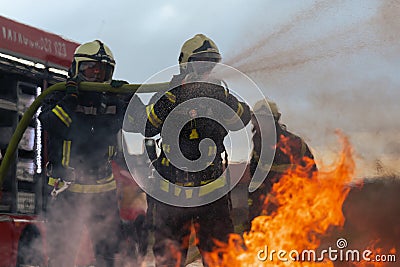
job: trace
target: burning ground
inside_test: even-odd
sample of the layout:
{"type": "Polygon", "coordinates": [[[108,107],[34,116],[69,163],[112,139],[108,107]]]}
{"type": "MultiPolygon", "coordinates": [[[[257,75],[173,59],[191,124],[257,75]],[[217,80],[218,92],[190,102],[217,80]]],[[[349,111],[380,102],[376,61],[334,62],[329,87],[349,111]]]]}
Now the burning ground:
{"type": "Polygon", "coordinates": [[[272,215],[258,217],[253,220],[251,230],[243,235],[232,235],[229,244],[220,244],[220,248],[210,254],[209,258],[213,260],[213,266],[395,266],[396,263],[386,264],[374,262],[376,255],[395,255],[399,248],[400,232],[400,205],[395,201],[397,193],[400,189],[400,181],[394,178],[367,181],[363,184],[352,182],[355,168],[352,149],[347,138],[341,136],[343,150],[334,165],[321,169],[311,179],[307,178],[307,168],[299,167],[287,173],[279,182],[274,185],[272,194],[264,200],[266,207],[272,203],[279,207],[272,215]],[[363,260],[362,253],[367,250],[372,251],[368,256],[370,262],[363,260]],[[321,254],[325,248],[329,252],[329,247],[335,253],[329,254],[321,254]],[[356,249],[359,253],[359,258],[351,256],[356,249]],[[287,252],[278,257],[279,250],[287,252]],[[316,254],[310,254],[312,250],[316,254]]]}

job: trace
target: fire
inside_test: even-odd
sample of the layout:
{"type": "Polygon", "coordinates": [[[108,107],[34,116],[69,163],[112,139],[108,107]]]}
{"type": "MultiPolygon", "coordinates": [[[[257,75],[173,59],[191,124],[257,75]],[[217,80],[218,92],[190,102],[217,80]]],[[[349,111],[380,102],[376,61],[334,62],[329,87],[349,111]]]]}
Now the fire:
{"type": "MultiPolygon", "coordinates": [[[[207,255],[207,259],[211,266],[334,266],[334,262],[319,250],[322,237],[335,227],[343,226],[345,219],[342,210],[342,206],[350,190],[349,184],[353,177],[355,166],[352,154],[352,148],[347,138],[338,132],[343,146],[338,162],[327,170],[321,169],[310,178],[307,171],[311,167],[312,162],[305,167],[297,167],[289,171],[281,178],[279,182],[274,184],[272,192],[265,200],[265,205],[273,203],[279,207],[270,215],[256,217],[252,222],[251,230],[242,236],[236,235],[231,235],[228,244],[218,244],[219,248],[207,255]]],[[[337,244],[332,244],[333,249],[338,249],[337,244]]]]}

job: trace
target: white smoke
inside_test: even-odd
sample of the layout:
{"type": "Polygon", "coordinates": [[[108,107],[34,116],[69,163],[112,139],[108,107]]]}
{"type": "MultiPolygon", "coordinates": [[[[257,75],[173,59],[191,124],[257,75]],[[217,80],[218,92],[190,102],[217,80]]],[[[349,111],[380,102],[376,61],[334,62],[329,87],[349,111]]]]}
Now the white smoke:
{"type": "Polygon", "coordinates": [[[336,152],[337,145],[334,130],[341,129],[348,135],[355,148],[358,163],[357,176],[372,176],[376,174],[375,162],[379,160],[390,169],[395,169],[398,164],[400,137],[398,124],[400,109],[398,104],[400,81],[397,74],[400,67],[400,46],[398,42],[400,35],[400,3],[396,1],[344,1],[317,1],[274,28],[267,34],[263,33],[246,48],[227,59],[226,63],[251,76],[262,88],[264,94],[276,101],[282,113],[282,121],[287,124],[288,129],[301,135],[314,150],[318,161],[331,161],[330,154],[336,152]]]}

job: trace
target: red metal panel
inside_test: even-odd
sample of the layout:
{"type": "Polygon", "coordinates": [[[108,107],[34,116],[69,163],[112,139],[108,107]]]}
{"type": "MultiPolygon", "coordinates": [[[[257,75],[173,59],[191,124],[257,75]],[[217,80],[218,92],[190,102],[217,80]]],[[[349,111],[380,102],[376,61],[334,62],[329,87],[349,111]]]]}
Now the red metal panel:
{"type": "Polygon", "coordinates": [[[68,69],[72,61],[74,51],[79,44],[75,42],[67,40],[59,36],[9,19],[2,16],[0,16],[0,51],[8,54],[41,63],[50,66],[64,69],[68,69]]]}
{"type": "MultiPolygon", "coordinates": [[[[16,260],[16,253],[15,253],[17,241],[15,237],[16,233],[14,231],[13,223],[10,221],[0,221],[0,267],[2,267],[15,266],[16,260]]],[[[0,217],[5,217],[1,215],[0,215],[0,217]]]]}
{"type": "MultiPolygon", "coordinates": [[[[45,239],[45,231],[43,222],[37,220],[36,216],[27,215],[7,214],[0,213],[0,267],[4,267],[15,266],[17,261],[18,248],[18,244],[22,233],[25,228],[29,225],[34,225],[39,231],[44,241],[45,239]]],[[[44,255],[46,255],[46,250],[44,242],[43,247],[44,255]]]]}

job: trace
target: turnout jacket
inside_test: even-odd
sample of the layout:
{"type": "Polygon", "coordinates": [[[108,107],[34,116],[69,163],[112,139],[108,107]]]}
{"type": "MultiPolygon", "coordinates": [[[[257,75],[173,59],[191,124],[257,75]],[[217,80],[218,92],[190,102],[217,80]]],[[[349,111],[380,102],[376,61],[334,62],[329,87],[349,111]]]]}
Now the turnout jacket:
{"type": "Polygon", "coordinates": [[[172,114],[172,124],[177,121],[185,121],[183,128],[179,131],[178,138],[179,147],[175,147],[166,141],[162,135],[161,152],[154,164],[157,171],[166,179],[172,183],[183,186],[199,186],[213,181],[219,177],[223,172],[223,162],[221,154],[225,151],[223,141],[229,130],[238,130],[244,127],[250,120],[250,110],[247,104],[241,102],[225,88],[216,84],[205,82],[190,82],[184,74],[174,76],[170,83],[170,90],[165,93],[161,96],[154,96],[146,107],[147,122],[145,132],[145,137],[151,137],[161,133],[164,123],[168,115],[172,114]],[[167,156],[173,156],[178,154],[179,150],[186,159],[193,161],[197,160],[201,157],[207,157],[207,162],[205,166],[198,166],[203,170],[195,171],[186,170],[175,166],[170,162],[167,156]],[[189,108],[180,110],[177,114],[173,112],[178,106],[188,100],[199,98],[200,97],[212,98],[219,101],[219,104],[213,103],[207,104],[194,102],[189,108]],[[206,149],[202,156],[200,150],[200,142],[207,138],[211,139],[215,145],[209,145],[206,149]],[[223,106],[222,102],[229,106],[237,116],[225,117],[221,107],[223,106]],[[209,117],[219,116],[224,126],[209,117]]]}
{"type": "MultiPolygon", "coordinates": [[[[309,148],[302,138],[288,131],[285,126],[275,121],[276,135],[277,139],[274,158],[266,180],[268,182],[280,180],[275,176],[279,176],[285,172],[290,168],[294,168],[297,165],[305,167],[309,164],[308,175],[310,175],[317,170],[316,165],[314,161],[314,157],[309,148]]],[[[269,148],[261,148],[261,136],[257,123],[253,128],[253,140],[252,138],[253,148],[250,164],[250,173],[253,175],[257,167],[264,171],[264,163],[260,161],[259,157],[262,149],[271,149],[269,148]]]]}
{"type": "MultiPolygon", "coordinates": [[[[250,173],[252,178],[257,168],[266,177],[262,184],[253,192],[248,194],[249,216],[248,214],[249,222],[257,216],[270,214],[278,207],[272,202],[266,202],[265,199],[271,192],[274,183],[278,182],[280,179],[288,170],[300,167],[306,176],[311,177],[313,173],[317,171],[317,167],[314,160],[314,157],[308,146],[302,138],[288,131],[285,126],[280,124],[279,122],[275,122],[276,134],[276,139],[275,154],[271,166],[259,159],[261,151],[265,151],[272,148],[261,146],[261,133],[258,123],[253,123],[253,149],[250,161],[250,173]]],[[[256,122],[256,119],[252,120],[256,122]]]]}
{"type": "MultiPolygon", "coordinates": [[[[48,132],[48,174],[50,177],[49,184],[54,183],[54,179],[60,178],[66,181],[72,181],[77,184],[81,184],[110,185],[97,189],[91,188],[95,191],[107,191],[115,188],[115,182],[112,175],[112,171],[110,161],[115,154],[117,143],[117,133],[121,128],[126,107],[126,103],[115,94],[92,92],[80,92],[78,98],[70,95],[66,95],[62,92],[56,92],[46,99],[42,107],[42,111],[39,117],[44,129],[48,132]]],[[[80,188],[76,191],[86,191],[80,188]]]]}

